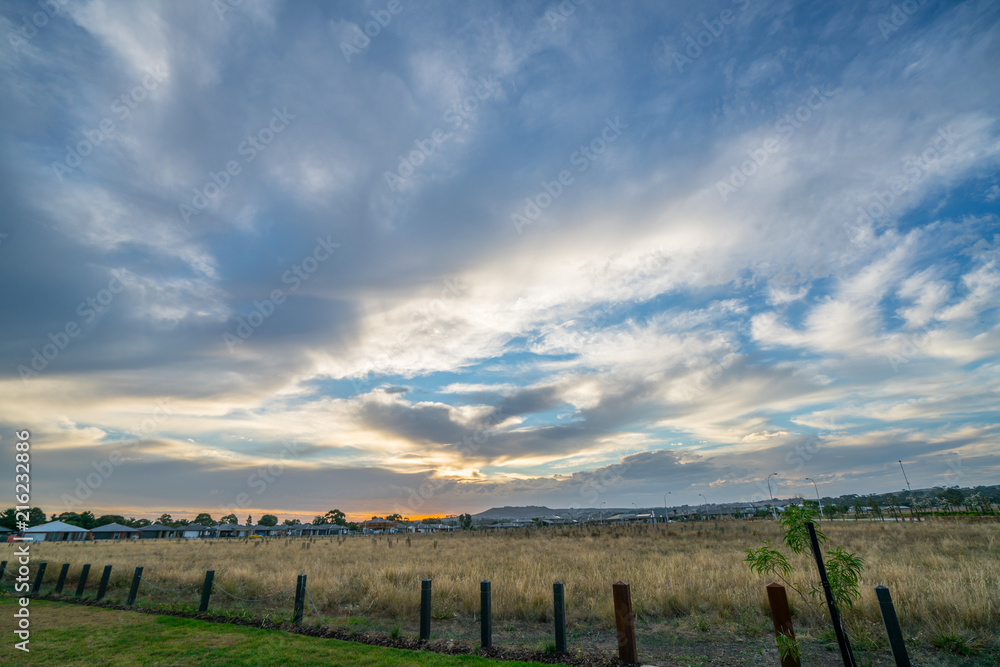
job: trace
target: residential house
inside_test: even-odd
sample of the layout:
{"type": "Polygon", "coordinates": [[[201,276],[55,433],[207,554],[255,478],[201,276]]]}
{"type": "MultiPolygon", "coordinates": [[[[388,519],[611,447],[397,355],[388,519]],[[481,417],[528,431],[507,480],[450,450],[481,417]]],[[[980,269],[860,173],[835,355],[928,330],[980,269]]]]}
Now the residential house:
{"type": "Polygon", "coordinates": [[[55,521],[48,523],[28,528],[23,531],[25,537],[33,537],[35,541],[82,541],[86,539],[90,531],[59,521],[55,521]]]}

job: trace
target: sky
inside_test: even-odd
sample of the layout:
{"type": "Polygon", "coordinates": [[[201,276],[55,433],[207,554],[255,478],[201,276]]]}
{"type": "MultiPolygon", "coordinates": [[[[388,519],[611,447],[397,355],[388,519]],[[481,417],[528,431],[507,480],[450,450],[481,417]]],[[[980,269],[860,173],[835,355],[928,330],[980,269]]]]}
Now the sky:
{"type": "MultiPolygon", "coordinates": [[[[0,447],[13,467],[15,443],[29,431],[31,503],[54,512],[87,510],[136,516],[269,513],[306,519],[336,507],[358,518],[397,512],[410,517],[481,511],[495,506],[650,507],[902,490],[901,460],[913,488],[999,482],[1000,298],[1000,4],[988,0],[818,3],[727,0],[700,3],[322,1],[6,2],[0,10],[0,314],[0,447]]],[[[3,506],[14,505],[14,475],[0,478],[3,506]]]]}

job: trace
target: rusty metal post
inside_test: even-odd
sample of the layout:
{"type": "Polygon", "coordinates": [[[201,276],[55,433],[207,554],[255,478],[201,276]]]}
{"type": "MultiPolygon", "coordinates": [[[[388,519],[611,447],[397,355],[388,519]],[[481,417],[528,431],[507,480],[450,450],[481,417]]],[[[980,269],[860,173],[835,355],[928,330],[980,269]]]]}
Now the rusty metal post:
{"type": "MultiPolygon", "coordinates": [[[[783,636],[793,641],[795,637],[785,588],[781,584],[771,583],[766,586],[767,594],[771,612],[774,630],[776,638],[783,636]]],[[[786,654],[781,660],[781,667],[801,667],[800,659],[790,654],[786,654]]]]}
{"type": "Polygon", "coordinates": [[[634,623],[634,617],[629,584],[619,581],[613,585],[613,595],[617,636],[618,641],[619,657],[624,663],[638,663],[634,623]]]}

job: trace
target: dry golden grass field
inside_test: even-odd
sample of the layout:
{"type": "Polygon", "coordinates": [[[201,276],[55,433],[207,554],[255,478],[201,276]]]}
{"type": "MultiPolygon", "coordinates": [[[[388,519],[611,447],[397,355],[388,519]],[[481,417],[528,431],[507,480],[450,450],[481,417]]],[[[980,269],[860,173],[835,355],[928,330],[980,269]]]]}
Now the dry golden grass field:
{"type": "MultiPolygon", "coordinates": [[[[166,589],[190,588],[181,593],[160,592],[143,582],[138,603],[194,609],[207,569],[215,570],[215,582],[233,595],[254,600],[292,588],[299,573],[307,573],[307,587],[321,615],[332,625],[374,632],[417,634],[421,578],[433,579],[434,637],[478,638],[479,581],[492,581],[495,643],[512,642],[543,647],[551,626],[553,581],[564,581],[570,641],[612,645],[614,633],[611,584],[619,580],[630,583],[641,645],[654,652],[670,645],[717,641],[768,645],[771,622],[763,586],[770,582],[749,572],[743,551],[765,539],[780,544],[780,529],[771,521],[520,530],[433,535],[237,540],[40,543],[31,546],[33,563],[49,562],[42,594],[53,589],[61,563],[72,563],[64,594],[73,595],[82,563],[92,564],[86,596],[93,597],[104,564],[114,566],[108,600],[123,603],[135,566],[144,566],[144,580],[166,589]]],[[[887,646],[873,587],[885,584],[891,591],[908,643],[945,664],[990,664],[997,656],[997,636],[1000,629],[1000,522],[935,521],[920,523],[822,523],[831,545],[841,544],[865,559],[861,601],[847,615],[855,646],[884,658],[887,646]]],[[[287,618],[292,608],[291,590],[266,602],[238,602],[215,590],[212,611],[274,619],[287,618]]],[[[828,644],[833,634],[789,591],[797,633],[817,646],[828,644]]],[[[811,558],[794,557],[794,580],[807,588],[819,579],[811,558]]],[[[10,559],[15,545],[0,547],[0,558],[10,559]]],[[[305,623],[317,621],[307,600],[305,623]]],[[[817,598],[813,605],[825,617],[825,606],[817,598]]]]}

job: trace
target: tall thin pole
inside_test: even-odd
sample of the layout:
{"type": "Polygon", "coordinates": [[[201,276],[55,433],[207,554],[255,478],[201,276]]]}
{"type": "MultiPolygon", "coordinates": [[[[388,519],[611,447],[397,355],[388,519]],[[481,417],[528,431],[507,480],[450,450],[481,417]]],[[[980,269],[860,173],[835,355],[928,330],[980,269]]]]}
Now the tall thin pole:
{"type": "Polygon", "coordinates": [[[704,500],[704,504],[706,512],[707,512],[707,499],[703,494],[699,493],[698,495],[704,500]]]}
{"type": "Polygon", "coordinates": [[[904,481],[906,482],[910,497],[909,503],[910,507],[911,515],[911,520],[914,515],[914,499],[912,495],[912,489],[909,482],[907,477],[901,459],[898,462],[901,468],[901,470],[904,476],[904,481]]]}
{"type": "Polygon", "coordinates": [[[668,491],[664,494],[663,498],[664,506],[664,521],[666,524],[667,520],[667,516],[668,509],[667,511],[666,496],[672,493],[668,491]]]}
{"type": "Polygon", "coordinates": [[[823,517],[823,510],[821,501],[820,496],[818,491],[818,487],[814,479],[808,478],[804,478],[808,481],[810,481],[813,483],[816,490],[817,498],[819,506],[819,510],[821,518],[823,517]]]}
{"type": "Polygon", "coordinates": [[[768,489],[771,502],[772,515],[776,520],[776,511],[774,507],[774,502],[773,493],[771,489],[770,480],[771,476],[775,476],[779,473],[775,472],[768,475],[767,480],[768,489]]]}

